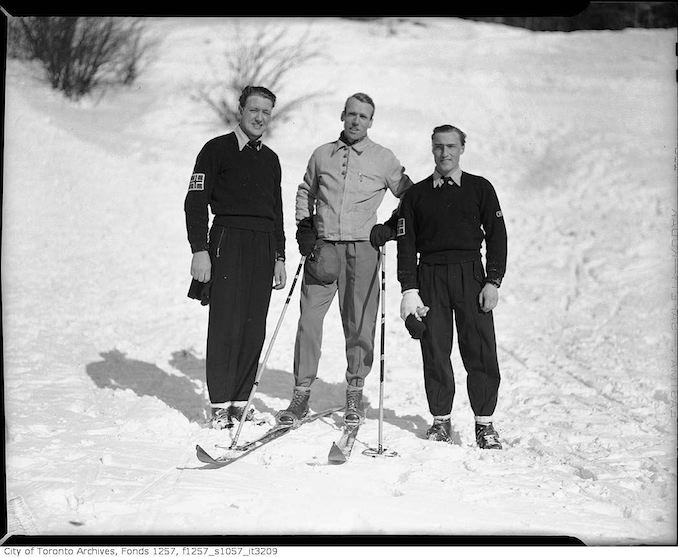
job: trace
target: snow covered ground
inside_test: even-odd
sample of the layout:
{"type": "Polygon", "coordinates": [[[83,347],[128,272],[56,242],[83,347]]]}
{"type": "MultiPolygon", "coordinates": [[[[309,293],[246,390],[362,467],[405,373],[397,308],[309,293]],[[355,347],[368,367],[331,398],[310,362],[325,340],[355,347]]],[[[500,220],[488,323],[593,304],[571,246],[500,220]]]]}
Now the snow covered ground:
{"type": "MultiPolygon", "coordinates": [[[[420,351],[397,316],[400,298],[395,272],[395,244],[387,244],[384,446],[400,456],[386,460],[360,454],[378,441],[379,361],[366,386],[368,417],[348,464],[328,467],[325,456],[339,432],[337,419],[315,422],[227,468],[203,471],[193,447],[229,443],[229,434],[204,429],[206,309],[188,298],[190,252],[184,233],[183,201],[195,156],[206,140],[227,130],[189,94],[209,76],[208,60],[217,61],[233,36],[229,19],[151,19],[151,30],[162,41],[152,66],[131,89],[118,89],[71,104],[38,80],[38,68],[7,62],[2,250],[2,282],[7,494],[26,503],[39,534],[323,534],[568,535],[594,545],[676,544],[676,175],[675,29],[543,33],[455,19],[425,19],[396,23],[291,19],[273,20],[296,36],[309,29],[322,42],[324,55],[293,74],[280,98],[320,88],[325,94],[302,106],[266,140],[282,161],[289,277],[298,265],[292,200],[312,149],[339,135],[342,102],[355,91],[369,92],[377,104],[371,138],[394,150],[416,182],[433,172],[428,138],[435,124],[454,123],[469,133],[462,168],[488,177],[497,188],[509,231],[509,262],[495,317],[503,379],[496,419],[506,450],[481,453],[473,443],[473,420],[465,390],[465,375],[456,347],[453,356],[458,386],[453,416],[456,444],[434,444],[422,438],[430,420],[424,395],[420,351]]],[[[272,352],[254,406],[265,417],[286,406],[292,390],[292,356],[298,308],[297,289],[272,352]]],[[[321,370],[310,401],[315,410],[343,403],[345,359],[336,303],[327,315],[321,370]]],[[[272,333],[288,289],[273,294],[268,322],[272,333]]],[[[264,428],[246,424],[240,439],[252,439],[264,428]]],[[[389,194],[379,211],[386,218],[397,202],[389,194]]]]}

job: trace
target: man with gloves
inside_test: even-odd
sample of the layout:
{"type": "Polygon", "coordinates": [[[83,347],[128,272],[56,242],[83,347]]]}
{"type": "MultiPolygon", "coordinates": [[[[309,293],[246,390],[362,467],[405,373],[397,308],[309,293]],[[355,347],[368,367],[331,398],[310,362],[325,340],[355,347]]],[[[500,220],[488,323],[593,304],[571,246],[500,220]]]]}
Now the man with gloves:
{"type": "Polygon", "coordinates": [[[294,392],[289,407],[278,414],[278,421],[283,424],[293,424],[307,413],[311,387],[317,375],[321,349],[324,317],[337,291],[346,343],[347,368],[345,377],[347,385],[344,421],[348,424],[359,424],[365,419],[362,392],[364,381],[372,367],[379,294],[378,267],[380,254],[370,242],[370,233],[376,222],[376,213],[387,189],[399,198],[412,184],[401,164],[391,151],[370,140],[366,131],[372,126],[375,107],[373,100],[365,93],[356,93],[347,99],[341,115],[343,130],[337,140],[318,147],[311,155],[303,181],[298,188],[296,199],[297,240],[301,254],[307,256],[301,287],[300,313],[294,351],[294,392]]]}
{"type": "Polygon", "coordinates": [[[444,125],[433,128],[432,149],[435,165],[433,174],[412,187],[402,199],[397,213],[382,226],[393,229],[398,241],[398,278],[402,289],[401,316],[414,338],[420,338],[426,394],[434,425],[427,431],[428,439],[450,442],[452,405],[455,392],[454,376],[450,359],[453,339],[453,316],[456,324],[460,354],[467,373],[467,386],[470,403],[475,416],[475,435],[478,446],[484,449],[501,449],[501,443],[491,420],[496,406],[500,379],[492,311],[498,303],[498,290],[505,272],[507,253],[507,235],[503,216],[495,190],[489,180],[460,170],[460,157],[465,148],[466,135],[455,126],[444,125]],[[484,239],[486,250],[486,271],[481,262],[481,246],[484,239]]]}

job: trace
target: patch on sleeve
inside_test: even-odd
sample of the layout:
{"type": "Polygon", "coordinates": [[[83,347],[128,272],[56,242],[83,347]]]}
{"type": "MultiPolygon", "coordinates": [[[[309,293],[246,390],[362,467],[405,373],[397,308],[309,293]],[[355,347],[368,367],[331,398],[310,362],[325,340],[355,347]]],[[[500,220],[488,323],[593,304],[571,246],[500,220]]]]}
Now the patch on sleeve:
{"type": "Polygon", "coordinates": [[[403,218],[399,218],[397,222],[397,236],[404,236],[405,234],[405,219],[403,218]]]}
{"type": "Polygon", "coordinates": [[[199,190],[204,190],[204,186],[205,174],[203,173],[194,173],[191,177],[189,182],[188,191],[199,190]]]}
{"type": "Polygon", "coordinates": [[[497,218],[501,218],[503,215],[502,211],[500,210],[496,212],[496,216],[497,218]]]}

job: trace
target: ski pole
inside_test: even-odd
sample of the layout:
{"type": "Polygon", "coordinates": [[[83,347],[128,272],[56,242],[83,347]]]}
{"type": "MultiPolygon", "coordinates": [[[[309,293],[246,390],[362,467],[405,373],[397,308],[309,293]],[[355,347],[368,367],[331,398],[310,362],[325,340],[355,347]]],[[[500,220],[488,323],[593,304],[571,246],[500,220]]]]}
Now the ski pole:
{"type": "Polygon", "coordinates": [[[383,425],[383,391],[385,371],[385,253],[386,249],[385,244],[381,248],[380,252],[381,264],[381,322],[380,345],[380,379],[379,402],[378,438],[378,451],[380,455],[383,451],[382,443],[383,425]]]}
{"type": "Polygon", "coordinates": [[[230,447],[231,449],[235,448],[244,423],[246,421],[247,413],[252,403],[262,374],[276,338],[282,323],[285,313],[290,301],[297,281],[306,258],[303,254],[296,271],[287,297],[284,303],[280,316],[264,357],[257,370],[254,383],[237,430],[230,447]]]}
{"type": "Polygon", "coordinates": [[[384,244],[380,250],[381,274],[381,318],[380,351],[380,378],[379,401],[378,438],[378,449],[369,448],[362,452],[369,456],[386,456],[390,457],[398,455],[395,451],[390,451],[386,452],[383,448],[382,440],[383,436],[383,400],[385,372],[385,275],[385,262],[386,248],[384,244]]]}

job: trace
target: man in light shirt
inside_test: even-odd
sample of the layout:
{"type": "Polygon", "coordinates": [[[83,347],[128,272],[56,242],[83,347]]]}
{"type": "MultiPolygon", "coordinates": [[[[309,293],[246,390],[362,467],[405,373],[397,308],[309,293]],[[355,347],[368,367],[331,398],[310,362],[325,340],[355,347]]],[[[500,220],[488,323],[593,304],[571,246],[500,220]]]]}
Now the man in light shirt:
{"type": "Polygon", "coordinates": [[[291,425],[307,414],[311,387],[317,375],[321,349],[324,317],[337,291],[346,345],[346,405],[344,420],[349,425],[360,424],[364,419],[362,389],[373,362],[374,342],[379,295],[378,269],[380,252],[370,243],[370,234],[377,221],[376,213],[388,189],[398,198],[412,185],[400,162],[390,150],[372,141],[366,134],[372,125],[375,109],[374,101],[365,93],[355,93],[347,99],[341,115],[343,130],[338,139],[320,146],[311,155],[303,181],[298,188],[296,199],[297,238],[301,254],[308,256],[301,287],[300,313],[294,352],[294,391],[289,407],[278,414],[278,422],[291,425]]]}

